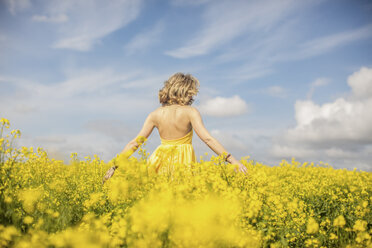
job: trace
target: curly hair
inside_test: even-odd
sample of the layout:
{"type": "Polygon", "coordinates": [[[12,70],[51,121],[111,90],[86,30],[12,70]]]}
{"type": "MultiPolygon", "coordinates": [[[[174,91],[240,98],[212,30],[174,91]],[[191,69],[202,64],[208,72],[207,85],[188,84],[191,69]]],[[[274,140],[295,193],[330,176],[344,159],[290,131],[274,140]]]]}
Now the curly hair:
{"type": "Polygon", "coordinates": [[[164,82],[163,88],[159,90],[159,101],[163,106],[175,104],[184,105],[190,105],[194,102],[193,96],[198,93],[200,84],[197,78],[196,78],[190,74],[184,74],[179,72],[172,75],[169,79],[164,82]]]}

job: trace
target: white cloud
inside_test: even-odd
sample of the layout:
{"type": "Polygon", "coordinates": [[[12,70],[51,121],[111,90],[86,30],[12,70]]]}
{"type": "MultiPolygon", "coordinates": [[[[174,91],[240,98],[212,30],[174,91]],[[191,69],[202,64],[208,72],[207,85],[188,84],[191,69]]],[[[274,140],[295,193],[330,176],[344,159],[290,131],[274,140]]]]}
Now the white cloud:
{"type": "MultiPolygon", "coordinates": [[[[219,129],[211,129],[210,134],[230,153],[236,158],[239,159],[244,156],[252,155],[252,149],[249,149],[253,146],[251,144],[249,145],[245,143],[251,141],[251,139],[247,139],[243,138],[242,133],[242,129],[237,130],[229,126],[228,128],[223,130],[219,129]]],[[[194,133],[193,141],[192,141],[194,149],[198,160],[199,156],[203,156],[204,160],[207,160],[211,155],[216,156],[216,154],[194,133]],[[205,153],[209,154],[206,157],[205,153]]],[[[212,123],[206,123],[207,126],[212,123]]]]}
{"type": "Polygon", "coordinates": [[[56,156],[67,161],[71,152],[78,152],[81,156],[97,154],[104,159],[108,159],[121,151],[124,147],[140,130],[140,126],[134,123],[136,119],[143,121],[147,113],[158,107],[157,90],[166,78],[143,71],[117,72],[110,68],[96,70],[81,70],[71,74],[63,81],[46,84],[13,77],[0,76],[0,112],[2,116],[9,119],[13,128],[20,129],[22,133],[22,139],[19,144],[26,146],[39,146],[48,150],[52,156],[56,156]],[[160,78],[164,78],[160,81],[155,81],[160,78]],[[41,133],[34,132],[40,129],[41,133]]]}
{"type": "MultiPolygon", "coordinates": [[[[285,21],[269,33],[260,32],[257,39],[250,37],[232,48],[227,49],[222,54],[217,56],[215,64],[236,61],[242,61],[240,66],[234,70],[229,72],[231,76],[236,78],[241,82],[248,80],[265,76],[273,72],[273,67],[278,63],[285,61],[294,61],[301,60],[325,54],[333,50],[352,43],[356,41],[372,37],[372,24],[366,25],[358,28],[316,38],[304,41],[299,37],[298,30],[299,26],[293,21],[285,21]],[[249,61],[245,62],[247,57],[249,57],[249,61]]],[[[320,80],[325,80],[322,85],[313,85],[308,95],[310,99],[314,90],[318,87],[323,86],[330,82],[327,78],[319,79],[320,80]]]]}
{"type": "Polygon", "coordinates": [[[52,94],[55,92],[59,93],[54,97],[60,98],[64,98],[75,95],[98,92],[105,93],[110,92],[113,88],[117,88],[113,85],[124,85],[134,77],[139,76],[140,72],[139,71],[135,71],[127,73],[123,73],[119,74],[114,72],[111,68],[106,68],[96,71],[87,71],[59,83],[50,85],[43,87],[39,87],[38,90],[43,92],[44,95],[52,94]]]}
{"type": "Polygon", "coordinates": [[[132,80],[141,81],[141,70],[121,73],[120,74],[115,72],[110,68],[104,68],[99,70],[79,70],[79,72],[71,75],[65,80],[61,82],[45,84],[19,78],[0,76],[0,80],[4,85],[7,84],[12,85],[18,89],[17,94],[27,94],[27,98],[37,97],[42,98],[46,98],[53,97],[54,101],[68,99],[82,94],[93,93],[103,95],[109,92],[116,92],[118,88],[124,87],[127,84],[131,84],[132,80]]]}
{"type": "Polygon", "coordinates": [[[151,29],[137,35],[130,41],[124,46],[124,48],[127,53],[127,54],[131,54],[140,52],[144,52],[147,48],[159,42],[160,40],[161,35],[165,29],[165,24],[162,22],[158,22],[155,26],[151,28],[151,29]]]}
{"type": "Polygon", "coordinates": [[[279,2],[261,1],[220,1],[204,5],[205,11],[202,17],[203,23],[183,46],[164,52],[168,55],[178,58],[188,58],[215,52],[215,58],[209,62],[213,65],[224,63],[239,62],[226,73],[232,82],[239,83],[271,74],[275,65],[284,61],[301,60],[325,54],[333,50],[372,36],[371,24],[318,37],[306,37],[300,30],[304,22],[304,17],[310,8],[325,1],[283,1],[279,2]]]}
{"type": "Polygon", "coordinates": [[[310,84],[310,89],[307,95],[307,99],[309,100],[311,99],[314,92],[316,88],[324,86],[328,84],[329,84],[330,80],[327,78],[319,78],[317,79],[310,84]]]}
{"type": "Polygon", "coordinates": [[[302,56],[311,56],[323,53],[332,49],[339,46],[344,45],[353,41],[358,40],[372,36],[372,24],[367,25],[356,29],[342,32],[312,40],[303,44],[302,47],[302,56]]]}
{"type": "MultiPolygon", "coordinates": [[[[205,123],[206,127],[212,126],[217,127],[210,129],[210,132],[232,155],[238,159],[242,157],[249,156],[256,161],[258,161],[267,165],[272,165],[277,164],[278,161],[272,160],[268,155],[267,150],[271,143],[271,137],[275,136],[280,130],[282,125],[278,124],[274,126],[271,125],[266,128],[262,127],[256,128],[252,128],[248,125],[239,121],[235,122],[232,120],[209,119],[205,123]]],[[[197,135],[194,135],[193,144],[196,153],[198,157],[206,152],[210,155],[216,155],[205,143],[201,141],[197,135]]]]}
{"type": "Polygon", "coordinates": [[[267,32],[295,9],[298,7],[297,1],[290,0],[280,1],[271,0],[261,1],[243,1],[213,1],[206,6],[206,10],[203,15],[204,22],[200,31],[197,32],[193,39],[188,41],[185,45],[179,48],[164,52],[168,55],[178,58],[186,58],[206,54],[220,46],[240,36],[248,31],[251,33],[256,31],[267,32]]]}
{"type": "MultiPolygon", "coordinates": [[[[348,82],[352,91],[348,98],[339,98],[332,102],[319,105],[310,100],[304,101],[297,101],[295,104],[295,118],[297,123],[295,127],[288,130],[281,136],[277,137],[272,150],[273,155],[279,157],[285,157],[294,156],[311,159],[317,157],[324,160],[328,159],[337,163],[342,163],[346,164],[345,160],[353,158],[355,164],[361,163],[367,165],[367,161],[372,161],[372,154],[366,153],[366,146],[372,145],[372,95],[369,89],[372,88],[372,68],[367,68],[363,67],[349,77],[348,82]]],[[[324,85],[319,81],[315,81],[313,85],[324,85]]],[[[352,161],[349,161],[348,166],[352,166],[352,161]]]]}
{"type": "Polygon", "coordinates": [[[30,0],[5,0],[6,6],[7,4],[8,9],[12,15],[16,15],[19,12],[26,10],[31,7],[31,3],[30,0]]]}
{"type": "Polygon", "coordinates": [[[352,89],[353,95],[357,98],[372,98],[372,68],[362,67],[360,70],[354,73],[348,77],[348,84],[352,89]]]}
{"type": "Polygon", "coordinates": [[[266,93],[272,96],[277,97],[283,98],[286,97],[287,93],[287,92],[283,87],[279,86],[272,86],[265,89],[265,91],[266,93]]]}
{"type": "Polygon", "coordinates": [[[293,146],[289,145],[289,146],[281,144],[274,144],[272,148],[271,152],[275,157],[286,158],[293,158],[291,157],[300,158],[304,158],[304,157],[308,158],[315,159],[316,154],[317,155],[315,151],[306,148],[293,146]]]}
{"type": "Polygon", "coordinates": [[[202,114],[219,117],[230,116],[235,116],[244,114],[248,112],[248,104],[242,99],[237,95],[232,96],[234,97],[227,98],[221,97],[217,97],[210,99],[204,101],[200,103],[199,109],[202,114]]]}
{"type": "Polygon", "coordinates": [[[63,14],[59,14],[54,16],[40,15],[36,15],[32,16],[32,20],[38,22],[43,22],[60,23],[67,22],[69,18],[68,17],[67,15],[63,14]]]}
{"type": "MultiPolygon", "coordinates": [[[[133,78],[129,81],[124,84],[121,85],[121,88],[126,89],[134,89],[152,88],[156,88],[156,86],[157,84],[159,89],[162,85],[161,83],[164,82],[165,79],[169,77],[169,73],[165,73],[163,74],[155,75],[151,77],[142,77],[138,76],[137,78],[133,78]]],[[[155,95],[157,95],[156,92],[155,95]]]]}
{"type": "Polygon", "coordinates": [[[106,161],[112,159],[115,155],[121,151],[129,140],[124,137],[121,142],[105,135],[92,132],[86,132],[82,133],[65,133],[49,135],[36,136],[32,136],[25,134],[23,134],[16,144],[28,147],[40,147],[46,150],[50,157],[52,158],[64,160],[65,164],[69,162],[71,153],[77,153],[79,158],[83,160],[85,156],[92,156],[95,154],[106,161]]]}
{"type": "Polygon", "coordinates": [[[52,23],[55,27],[56,32],[55,35],[57,38],[52,47],[57,48],[69,49],[81,51],[88,51],[104,37],[125,26],[137,18],[142,7],[142,0],[114,0],[109,2],[96,0],[86,1],[79,1],[67,0],[63,1],[53,0],[44,3],[44,6],[40,6],[39,11],[31,19],[35,21],[52,23]]]}
{"type": "Polygon", "coordinates": [[[260,63],[256,64],[250,64],[250,63],[236,68],[232,70],[233,71],[228,73],[230,74],[225,76],[225,78],[229,80],[230,83],[235,84],[262,77],[271,74],[274,70],[267,65],[261,64],[260,63]]]}
{"type": "MultiPolygon", "coordinates": [[[[166,77],[167,78],[170,74],[156,74],[158,75],[145,74],[143,70],[130,70],[118,73],[109,67],[98,69],[85,69],[87,70],[82,69],[77,72],[69,74],[66,79],[60,82],[49,82],[48,85],[19,78],[0,76],[0,83],[12,85],[14,87],[18,90],[17,94],[22,94],[21,92],[27,93],[27,98],[34,96],[35,97],[44,98],[53,97],[54,101],[70,99],[77,99],[82,96],[100,97],[111,94],[114,95],[119,92],[124,92],[130,89],[142,89],[146,88],[150,90],[159,88],[166,77]]],[[[154,96],[157,96],[156,91],[154,96]]]]}
{"type": "Polygon", "coordinates": [[[88,70],[77,73],[67,78],[61,82],[45,84],[17,78],[0,76],[0,113],[10,119],[21,123],[42,123],[44,119],[48,121],[42,125],[47,125],[54,118],[69,118],[69,116],[77,116],[80,118],[95,118],[98,113],[104,114],[108,116],[118,115],[122,115],[122,118],[128,118],[128,115],[135,115],[143,111],[147,111],[153,108],[157,105],[157,82],[149,79],[159,78],[157,76],[138,71],[126,72],[122,72],[118,73],[109,68],[98,70],[88,70]],[[135,85],[131,85],[135,80],[141,89],[140,96],[143,98],[138,102],[139,95],[133,94],[133,90],[136,90],[135,85]],[[131,84],[130,90],[125,88],[126,84],[131,84]],[[147,87],[142,87],[143,83],[147,87]],[[132,106],[135,102],[135,108],[132,106]],[[34,114],[37,113],[38,117],[34,114]]]}
{"type": "Polygon", "coordinates": [[[177,6],[194,5],[201,5],[209,2],[212,0],[172,0],[169,2],[173,5],[177,6]]]}
{"type": "Polygon", "coordinates": [[[305,42],[301,44],[296,44],[296,46],[292,46],[288,52],[280,53],[277,55],[272,57],[271,60],[276,61],[299,60],[323,54],[330,51],[334,49],[358,40],[364,39],[372,36],[372,24],[368,24],[359,28],[345,31],[313,39],[305,42]]]}
{"type": "Polygon", "coordinates": [[[354,159],[358,159],[358,154],[350,151],[346,151],[340,148],[335,147],[331,147],[333,148],[325,149],[325,154],[330,157],[333,158],[341,158],[339,157],[354,159]]]}
{"type": "Polygon", "coordinates": [[[229,151],[248,151],[248,147],[239,136],[230,132],[218,130],[219,129],[214,129],[210,132],[213,137],[214,137],[229,151]]]}
{"type": "Polygon", "coordinates": [[[372,111],[370,111],[372,107],[372,98],[364,101],[350,101],[340,98],[333,102],[324,104],[320,106],[310,101],[297,101],[295,105],[297,125],[295,129],[289,131],[288,136],[295,140],[301,139],[305,141],[319,143],[329,142],[334,143],[345,141],[352,142],[372,142],[372,111]]]}
{"type": "Polygon", "coordinates": [[[124,137],[129,138],[133,138],[132,136],[136,135],[137,130],[133,130],[133,128],[129,126],[125,123],[123,121],[117,120],[97,119],[99,120],[92,120],[85,123],[84,126],[87,130],[95,132],[101,134],[103,134],[116,140],[120,142],[124,137]]]}
{"type": "Polygon", "coordinates": [[[330,80],[326,78],[319,78],[317,79],[313,82],[311,84],[312,87],[318,87],[323,86],[328,84],[330,80]]]}

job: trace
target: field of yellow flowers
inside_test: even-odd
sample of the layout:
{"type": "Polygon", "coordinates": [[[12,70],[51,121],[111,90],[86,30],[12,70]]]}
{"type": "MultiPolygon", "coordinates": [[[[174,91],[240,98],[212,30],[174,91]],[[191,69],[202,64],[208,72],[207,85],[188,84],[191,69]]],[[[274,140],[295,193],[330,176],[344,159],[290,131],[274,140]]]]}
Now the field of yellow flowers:
{"type": "Polygon", "coordinates": [[[21,135],[19,130],[10,131],[8,119],[1,118],[0,123],[0,220],[0,247],[7,247],[282,247],[372,247],[372,214],[371,210],[372,192],[372,173],[353,170],[335,169],[326,164],[300,163],[296,161],[283,161],[277,166],[270,167],[246,158],[241,160],[248,169],[248,174],[236,173],[233,165],[227,164],[219,157],[213,157],[208,161],[201,161],[190,166],[178,166],[172,171],[160,174],[155,173],[146,163],[147,152],[141,147],[138,151],[141,157],[118,160],[118,156],[107,163],[95,156],[80,160],[72,153],[70,165],[49,157],[43,149],[27,147],[14,148],[14,140],[21,135]],[[113,176],[103,184],[101,179],[114,162],[120,165],[113,176]]]}

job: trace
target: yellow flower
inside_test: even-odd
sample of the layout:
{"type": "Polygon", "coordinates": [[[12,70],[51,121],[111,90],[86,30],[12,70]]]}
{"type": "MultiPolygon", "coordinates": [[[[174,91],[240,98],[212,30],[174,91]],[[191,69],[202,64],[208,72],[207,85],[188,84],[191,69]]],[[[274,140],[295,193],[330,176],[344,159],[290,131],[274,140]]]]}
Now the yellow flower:
{"type": "Polygon", "coordinates": [[[43,195],[43,191],[42,189],[34,188],[32,189],[26,189],[19,192],[18,197],[22,202],[23,209],[28,213],[32,213],[34,211],[35,207],[35,205],[39,199],[41,199],[43,195]]]}
{"type": "Polygon", "coordinates": [[[338,216],[334,221],[333,224],[334,226],[343,227],[346,223],[345,219],[344,219],[343,215],[338,216]]]}
{"type": "Polygon", "coordinates": [[[12,130],[11,133],[13,136],[14,134],[14,138],[20,137],[21,134],[20,130],[12,130]]]}
{"type": "Polygon", "coordinates": [[[364,243],[364,240],[370,240],[371,238],[371,236],[366,232],[358,232],[357,236],[355,240],[358,243],[364,243]]]}
{"type": "Polygon", "coordinates": [[[136,138],[136,142],[140,145],[143,144],[146,140],[147,139],[143,136],[139,136],[136,138]]]}
{"type": "Polygon", "coordinates": [[[0,241],[5,240],[9,241],[12,240],[12,236],[21,235],[21,233],[14,225],[8,226],[3,229],[3,227],[1,224],[3,230],[1,230],[2,232],[1,231],[0,241]]]}
{"type": "MultiPolygon", "coordinates": [[[[222,156],[213,156],[205,161],[196,162],[186,166],[170,163],[167,159],[174,155],[171,149],[163,149],[165,173],[156,173],[154,165],[147,165],[145,148],[137,150],[142,159],[130,158],[134,150],[115,156],[108,164],[95,155],[85,157],[86,161],[79,159],[77,153],[72,153],[71,166],[65,166],[64,162],[50,159],[44,150],[23,147],[19,150],[19,156],[12,162],[15,151],[11,144],[11,139],[20,134],[16,131],[5,130],[6,119],[0,121],[0,153],[5,155],[5,160],[1,167],[3,173],[13,168],[8,176],[3,175],[2,193],[4,203],[30,232],[25,237],[16,227],[0,225],[0,247],[9,247],[14,244],[18,248],[43,246],[68,247],[118,247],[122,246],[135,247],[161,247],[165,245],[175,247],[262,247],[264,243],[272,247],[282,247],[281,241],[277,241],[278,231],[284,230],[284,236],[290,246],[325,248],[324,244],[337,243],[342,235],[342,243],[352,246],[369,247],[371,243],[372,230],[367,223],[371,215],[370,206],[372,199],[368,191],[371,174],[315,166],[311,163],[300,163],[294,160],[288,162],[284,160],[279,166],[270,167],[255,161],[240,160],[247,168],[251,168],[252,175],[249,179],[234,173],[234,166],[224,162],[222,156]],[[320,218],[315,211],[317,203],[314,195],[329,195],[327,204],[340,208],[339,215],[320,218]],[[98,182],[104,172],[113,165],[118,165],[115,176],[101,187],[98,182]],[[65,226],[65,214],[76,210],[76,217],[82,218],[81,223],[70,227],[65,226]],[[62,231],[53,233],[41,231],[51,228],[62,231]],[[351,216],[357,216],[351,223],[345,221],[351,216]],[[320,236],[327,238],[321,245],[320,236]],[[62,203],[67,210],[62,212],[62,203]],[[17,241],[16,234],[22,237],[17,241]]],[[[144,139],[139,139],[137,144],[145,144],[144,139]]]]}
{"type": "Polygon", "coordinates": [[[119,178],[116,177],[109,180],[107,184],[108,190],[108,198],[112,203],[117,204],[117,203],[125,201],[128,195],[128,189],[129,187],[128,182],[119,178]]]}
{"type": "Polygon", "coordinates": [[[331,240],[336,239],[338,239],[338,236],[333,233],[331,233],[329,237],[331,240]]]}
{"type": "Polygon", "coordinates": [[[26,216],[23,221],[25,224],[31,224],[33,221],[34,220],[33,217],[29,216],[26,216]]]}
{"type": "Polygon", "coordinates": [[[364,231],[366,230],[367,222],[363,220],[357,220],[354,225],[353,228],[354,231],[364,231]]]}
{"type": "Polygon", "coordinates": [[[310,234],[312,234],[318,232],[319,228],[319,226],[315,219],[312,217],[310,217],[307,225],[307,230],[306,232],[310,234]]]}
{"type": "Polygon", "coordinates": [[[10,124],[8,119],[2,118],[1,117],[0,122],[2,125],[3,125],[7,128],[9,128],[10,124]]]}
{"type": "Polygon", "coordinates": [[[12,198],[8,196],[6,196],[4,200],[6,203],[11,203],[12,202],[12,198]]]}

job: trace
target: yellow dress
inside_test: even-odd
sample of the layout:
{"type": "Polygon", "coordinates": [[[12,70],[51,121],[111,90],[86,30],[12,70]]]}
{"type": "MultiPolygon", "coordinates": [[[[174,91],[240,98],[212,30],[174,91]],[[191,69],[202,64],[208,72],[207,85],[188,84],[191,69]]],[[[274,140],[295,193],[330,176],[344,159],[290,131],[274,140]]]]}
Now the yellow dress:
{"type": "Polygon", "coordinates": [[[166,140],[161,138],[161,145],[158,146],[149,158],[148,161],[155,169],[156,173],[167,171],[173,171],[175,165],[180,164],[189,165],[193,162],[196,162],[196,156],[192,144],[193,129],[187,134],[181,138],[170,140],[166,140]]]}

